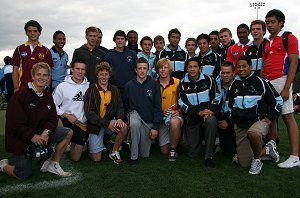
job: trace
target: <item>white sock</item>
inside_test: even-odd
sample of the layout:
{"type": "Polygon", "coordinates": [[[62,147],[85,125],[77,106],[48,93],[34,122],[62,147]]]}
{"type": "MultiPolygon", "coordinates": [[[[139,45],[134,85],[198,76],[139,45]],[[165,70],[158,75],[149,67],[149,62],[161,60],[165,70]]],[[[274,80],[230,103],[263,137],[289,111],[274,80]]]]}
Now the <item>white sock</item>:
{"type": "Polygon", "coordinates": [[[295,160],[299,161],[299,156],[292,155],[291,154],[289,158],[293,159],[291,160],[295,160]]]}

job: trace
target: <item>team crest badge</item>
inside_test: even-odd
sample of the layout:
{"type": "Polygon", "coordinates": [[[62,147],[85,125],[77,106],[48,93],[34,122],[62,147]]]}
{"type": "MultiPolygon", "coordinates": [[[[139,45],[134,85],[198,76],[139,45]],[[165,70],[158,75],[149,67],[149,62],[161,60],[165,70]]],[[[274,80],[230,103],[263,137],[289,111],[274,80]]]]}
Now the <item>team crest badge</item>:
{"type": "Polygon", "coordinates": [[[44,60],[45,56],[45,54],[44,53],[40,53],[38,56],[39,60],[42,60],[40,61],[44,60]]]}
{"type": "Polygon", "coordinates": [[[238,56],[239,53],[236,51],[232,54],[235,56],[238,56]]]}
{"type": "Polygon", "coordinates": [[[148,97],[152,96],[152,90],[147,90],[147,95],[145,96],[150,96],[148,97]]]}
{"type": "Polygon", "coordinates": [[[27,52],[23,51],[20,53],[21,57],[26,57],[28,55],[27,52]]]}
{"type": "Polygon", "coordinates": [[[132,57],[131,56],[127,56],[127,62],[132,62],[132,57]]]}

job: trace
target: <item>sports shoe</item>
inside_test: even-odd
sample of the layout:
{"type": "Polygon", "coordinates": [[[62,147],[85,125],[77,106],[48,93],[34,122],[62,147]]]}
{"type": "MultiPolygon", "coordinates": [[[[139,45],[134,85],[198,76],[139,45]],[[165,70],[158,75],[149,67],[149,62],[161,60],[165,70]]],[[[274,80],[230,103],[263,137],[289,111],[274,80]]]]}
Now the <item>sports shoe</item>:
{"type": "Polygon", "coordinates": [[[299,157],[290,156],[287,160],[283,162],[278,164],[278,167],[283,168],[292,168],[298,166],[300,166],[300,164],[299,157]]]}
{"type": "Polygon", "coordinates": [[[269,154],[268,154],[272,159],[272,161],[276,163],[278,162],[280,158],[279,154],[276,150],[276,146],[270,141],[264,146],[269,149],[269,154]]]}
{"type": "Polygon", "coordinates": [[[264,161],[273,161],[273,157],[272,159],[269,155],[263,155],[262,157],[261,155],[261,160],[264,161]]]}
{"type": "Polygon", "coordinates": [[[52,162],[54,161],[50,162],[48,167],[47,170],[47,171],[52,173],[55,174],[56,174],[63,177],[71,176],[73,174],[70,172],[65,172],[60,166],[58,162],[52,162]]]}
{"type": "Polygon", "coordinates": [[[177,159],[178,155],[176,150],[175,149],[171,149],[173,150],[170,150],[168,158],[169,161],[175,161],[177,159]]]}
{"type": "Polygon", "coordinates": [[[138,159],[135,160],[131,159],[130,158],[129,164],[133,166],[136,165],[140,164],[139,163],[138,159]]]}
{"type": "Polygon", "coordinates": [[[238,160],[238,156],[239,155],[235,154],[232,159],[232,163],[234,163],[239,164],[238,160]]]}
{"type": "Polygon", "coordinates": [[[0,171],[3,172],[4,172],[4,167],[8,165],[8,159],[2,159],[0,162],[0,171]]]}
{"type": "Polygon", "coordinates": [[[263,164],[260,159],[253,159],[251,165],[251,167],[249,171],[249,174],[255,175],[259,174],[262,168],[263,164]]]}
{"type": "Polygon", "coordinates": [[[41,172],[47,172],[47,169],[50,163],[50,159],[49,159],[45,161],[44,162],[41,168],[40,169],[41,172]]]}
{"type": "Polygon", "coordinates": [[[109,154],[109,158],[113,160],[114,163],[119,164],[123,162],[123,161],[120,156],[120,153],[117,151],[113,152],[110,152],[109,154]]]}

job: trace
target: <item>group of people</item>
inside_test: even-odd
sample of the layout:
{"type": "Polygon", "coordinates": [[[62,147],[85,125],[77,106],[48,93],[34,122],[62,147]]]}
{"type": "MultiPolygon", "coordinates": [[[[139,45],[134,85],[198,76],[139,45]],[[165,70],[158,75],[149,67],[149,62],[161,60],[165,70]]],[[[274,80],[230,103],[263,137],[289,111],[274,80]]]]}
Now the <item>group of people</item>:
{"type": "Polygon", "coordinates": [[[262,160],[271,160],[277,163],[281,159],[277,150],[278,131],[278,118],[281,113],[289,135],[291,154],[287,160],[277,165],[282,168],[291,168],[300,165],[298,154],[299,146],[298,127],[293,115],[292,83],[296,73],[298,57],[298,42],[295,36],[282,30],[285,22],[285,15],[279,10],[274,9],[268,12],[264,20],[253,20],[250,26],[241,23],[237,28],[238,43],[233,43],[231,31],[227,28],[223,28],[219,31],[213,31],[209,34],[201,34],[196,38],[188,38],[185,45],[187,52],[180,48],[181,32],[176,28],[169,31],[167,44],[162,36],[155,36],[154,41],[147,35],[140,40],[141,51],[138,46],[138,34],[133,29],[126,34],[123,30],[116,31],[113,37],[115,44],[114,49],[108,50],[101,45],[102,31],[95,27],[88,27],[85,32],[87,43],[74,50],[70,71],[71,75],[67,75],[68,56],[63,49],[66,42],[65,34],[61,31],[56,31],[53,36],[54,46],[49,50],[38,41],[42,28],[38,22],[32,20],[27,22],[24,28],[28,39],[26,43],[17,47],[12,58],[14,93],[7,108],[5,133],[6,150],[14,155],[14,166],[9,165],[7,158],[0,161],[0,171],[18,178],[27,178],[32,174],[31,160],[24,154],[29,144],[40,145],[55,144],[55,152],[43,163],[41,170],[68,177],[71,172],[65,172],[59,164],[63,152],[70,143],[70,158],[74,161],[79,161],[87,144],[90,159],[96,162],[100,161],[105,147],[105,138],[114,135],[114,143],[108,157],[116,164],[123,163],[120,153],[122,143],[128,139],[130,143],[130,165],[139,164],[139,157],[149,157],[152,140],[157,139],[162,153],[167,155],[170,162],[178,159],[178,145],[184,133],[187,140],[190,158],[197,158],[204,156],[205,167],[212,168],[216,165],[214,157],[215,145],[219,142],[223,154],[230,156],[243,167],[250,167],[249,174],[259,174],[263,165],[262,160]],[[269,38],[263,38],[267,30],[270,34],[269,38]],[[153,46],[157,49],[155,53],[150,52],[153,46]],[[253,42],[248,38],[251,32],[253,42]],[[288,50],[285,49],[284,45],[288,45],[288,50]],[[200,51],[196,54],[197,46],[200,51]]]}

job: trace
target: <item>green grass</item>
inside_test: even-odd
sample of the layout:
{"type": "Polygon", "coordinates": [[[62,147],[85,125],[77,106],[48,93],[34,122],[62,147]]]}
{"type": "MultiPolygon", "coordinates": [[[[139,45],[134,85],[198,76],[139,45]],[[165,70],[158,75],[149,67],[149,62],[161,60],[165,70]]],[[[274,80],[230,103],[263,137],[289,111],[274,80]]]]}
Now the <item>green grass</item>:
{"type": "MultiPolygon", "coordinates": [[[[168,162],[166,156],[161,155],[157,145],[153,145],[150,158],[140,160],[140,164],[136,166],[128,165],[129,151],[122,151],[121,155],[127,161],[119,165],[114,164],[108,157],[108,152],[104,153],[104,159],[99,163],[95,163],[90,160],[85,152],[80,162],[71,162],[67,153],[62,161],[62,167],[67,170],[71,170],[79,180],[75,183],[69,185],[65,182],[66,186],[43,189],[36,189],[39,183],[43,181],[52,181],[57,182],[62,181],[60,177],[47,173],[40,173],[39,170],[40,165],[34,162],[34,171],[33,175],[30,179],[21,182],[0,172],[0,189],[12,187],[23,184],[27,186],[31,185],[31,189],[20,191],[11,191],[0,196],[11,197],[117,197],[296,197],[300,196],[299,184],[300,182],[300,168],[295,168],[286,170],[278,168],[272,162],[265,162],[262,171],[260,175],[254,176],[248,174],[248,168],[242,168],[237,165],[231,163],[231,159],[220,155],[216,155],[217,167],[213,170],[205,168],[203,159],[197,160],[190,159],[187,155],[187,150],[182,147],[179,151],[179,157],[177,161],[173,162],[168,162]]],[[[283,158],[287,158],[289,154],[289,148],[287,134],[280,119],[280,139],[279,152],[283,158]]],[[[4,152],[4,111],[0,111],[0,158],[10,158],[10,154],[4,152]]],[[[296,115],[297,122],[300,123],[300,116],[296,115]]]]}

